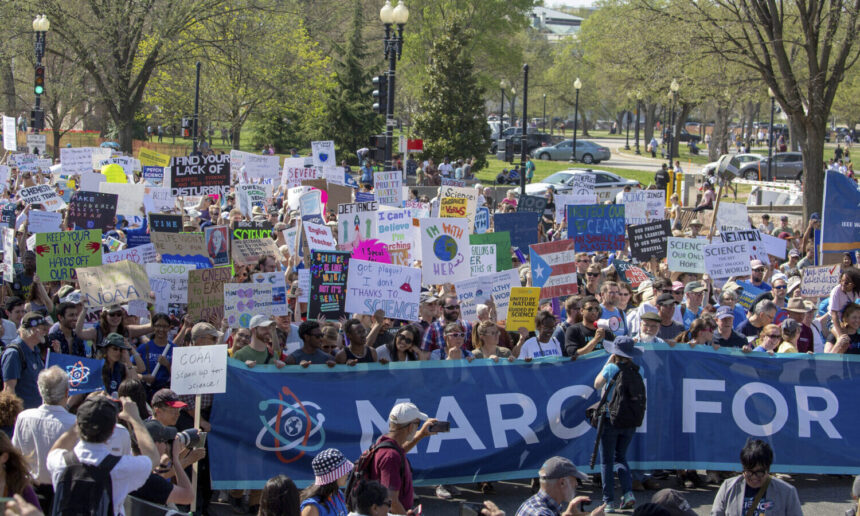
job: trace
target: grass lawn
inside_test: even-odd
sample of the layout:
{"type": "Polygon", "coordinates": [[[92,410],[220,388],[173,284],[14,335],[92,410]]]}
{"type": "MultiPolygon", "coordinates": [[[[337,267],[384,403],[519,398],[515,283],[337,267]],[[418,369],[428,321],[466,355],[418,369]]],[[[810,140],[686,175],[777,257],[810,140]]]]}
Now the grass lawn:
{"type": "MultiPolygon", "coordinates": [[[[549,161],[535,160],[536,167],[535,174],[533,181],[538,182],[544,178],[556,172],[572,168],[588,168],[583,164],[578,164],[571,166],[568,162],[562,161],[549,161]]],[[[492,186],[496,176],[504,169],[513,167],[509,163],[501,161],[495,158],[488,157],[489,166],[476,174],[477,179],[483,184],[488,186],[492,186]]],[[[653,172],[641,170],[623,168],[611,167],[596,165],[596,169],[604,170],[615,173],[623,177],[637,180],[646,185],[650,182],[653,182],[653,172]]],[[[499,187],[510,188],[506,184],[499,187]]]]}

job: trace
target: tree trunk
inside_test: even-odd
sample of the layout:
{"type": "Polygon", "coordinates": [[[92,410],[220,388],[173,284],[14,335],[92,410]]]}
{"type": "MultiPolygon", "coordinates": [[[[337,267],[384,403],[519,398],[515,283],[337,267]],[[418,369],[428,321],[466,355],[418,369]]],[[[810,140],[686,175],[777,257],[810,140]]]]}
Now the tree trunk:
{"type": "Polygon", "coordinates": [[[821,213],[823,204],[824,186],[824,171],[823,167],[824,155],[824,136],[826,128],[826,118],[808,116],[805,125],[800,123],[792,124],[792,142],[803,140],[804,144],[801,150],[803,157],[803,221],[808,221],[811,214],[815,212],[821,213]],[[798,129],[795,134],[795,125],[798,129]]]}
{"type": "Polygon", "coordinates": [[[711,137],[711,145],[709,149],[709,159],[714,162],[720,155],[728,153],[728,145],[727,130],[729,111],[729,106],[717,105],[716,116],[711,137]]]}
{"type": "Polygon", "coordinates": [[[672,154],[676,159],[679,155],[678,150],[680,141],[679,140],[682,128],[684,128],[686,124],[686,120],[693,108],[693,104],[685,103],[681,103],[679,112],[676,117],[674,126],[672,129],[673,133],[672,142],[672,154]]]}
{"type": "Polygon", "coordinates": [[[624,124],[626,117],[627,110],[624,110],[616,114],[616,119],[615,121],[618,132],[617,134],[623,134],[624,124]]]}
{"type": "MultiPolygon", "coordinates": [[[[806,140],[806,136],[801,136],[799,129],[802,127],[801,124],[793,122],[793,117],[789,116],[789,122],[788,124],[790,133],[789,150],[795,152],[800,150],[800,143],[806,140]]],[[[826,120],[824,120],[821,125],[821,135],[820,140],[823,146],[823,136],[827,129],[826,124],[826,120]]],[[[804,159],[804,168],[806,168],[806,162],[804,159]]],[[[823,150],[822,155],[823,157],[823,150]]]]}
{"type": "Polygon", "coordinates": [[[233,149],[239,150],[240,146],[240,138],[242,129],[242,125],[232,125],[231,130],[233,139],[232,148],[233,149]]]}
{"type": "Polygon", "coordinates": [[[54,127],[53,132],[53,158],[60,158],[60,143],[62,135],[58,129],[54,127]]]}
{"type": "Polygon", "coordinates": [[[654,135],[656,105],[643,102],[644,110],[644,116],[643,139],[646,146],[649,144],[654,135]]]}
{"type": "Polygon", "coordinates": [[[582,137],[590,137],[590,134],[588,132],[588,122],[586,114],[584,111],[580,111],[580,115],[581,121],[580,128],[582,137]]]}
{"type": "Polygon", "coordinates": [[[19,113],[17,109],[17,101],[14,78],[11,62],[11,59],[3,59],[2,61],[0,72],[3,94],[5,98],[5,104],[4,108],[7,116],[17,117],[19,113]]]}

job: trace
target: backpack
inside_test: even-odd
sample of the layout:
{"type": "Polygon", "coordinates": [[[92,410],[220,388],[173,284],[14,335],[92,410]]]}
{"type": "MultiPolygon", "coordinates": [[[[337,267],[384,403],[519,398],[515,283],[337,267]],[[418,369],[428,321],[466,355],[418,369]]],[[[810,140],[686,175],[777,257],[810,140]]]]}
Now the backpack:
{"type": "Polygon", "coordinates": [[[119,461],[120,457],[109,454],[97,465],[84,464],[80,462],[73,451],[66,451],[63,455],[67,467],[61,474],[56,487],[51,516],[113,516],[112,483],[110,472],[119,461]]]}
{"type": "MultiPolygon", "coordinates": [[[[19,375],[18,379],[20,379],[21,375],[27,368],[26,361],[22,348],[16,343],[11,343],[3,349],[3,352],[8,349],[14,349],[18,353],[20,364],[20,368],[19,375]]],[[[0,390],[2,390],[4,386],[4,382],[1,375],[0,377],[0,390]]]]}
{"type": "MultiPolygon", "coordinates": [[[[376,443],[362,454],[355,464],[353,470],[350,472],[345,489],[347,509],[352,512],[357,511],[356,504],[355,492],[361,480],[369,480],[374,454],[378,449],[383,448],[397,449],[396,445],[390,441],[382,441],[376,443]]],[[[400,475],[402,480],[404,475],[406,460],[405,454],[401,453],[401,464],[400,475]]]]}
{"type": "Polygon", "coordinates": [[[644,382],[637,365],[632,362],[626,362],[619,365],[618,379],[612,399],[609,404],[609,416],[611,424],[618,428],[637,428],[643,423],[646,407],[646,394],[644,382]]]}

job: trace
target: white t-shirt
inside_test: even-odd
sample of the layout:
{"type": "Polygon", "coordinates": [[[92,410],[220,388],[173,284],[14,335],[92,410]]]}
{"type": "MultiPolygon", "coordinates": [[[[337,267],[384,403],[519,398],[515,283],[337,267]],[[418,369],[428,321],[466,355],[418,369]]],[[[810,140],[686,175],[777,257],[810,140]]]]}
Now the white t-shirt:
{"type": "Polygon", "coordinates": [[[548,343],[540,343],[537,337],[532,337],[525,342],[522,347],[519,354],[518,359],[533,358],[538,358],[550,356],[562,356],[561,346],[555,337],[551,337],[548,343]]]}

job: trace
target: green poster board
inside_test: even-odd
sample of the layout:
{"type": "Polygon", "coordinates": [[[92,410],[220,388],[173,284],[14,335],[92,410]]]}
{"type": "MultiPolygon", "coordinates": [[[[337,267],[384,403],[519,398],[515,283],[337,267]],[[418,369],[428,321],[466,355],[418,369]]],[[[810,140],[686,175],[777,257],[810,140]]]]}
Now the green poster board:
{"type": "Polygon", "coordinates": [[[93,267],[102,265],[102,233],[100,229],[86,230],[43,233],[37,233],[34,250],[36,254],[37,273],[42,281],[68,281],[76,278],[75,269],[82,267],[93,267]]]}
{"type": "Polygon", "coordinates": [[[483,245],[492,244],[496,246],[496,272],[512,269],[510,232],[505,231],[503,232],[498,232],[479,234],[473,234],[469,235],[469,241],[470,245],[483,245]]]}

